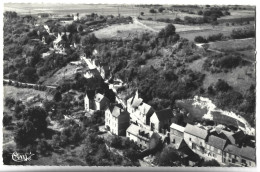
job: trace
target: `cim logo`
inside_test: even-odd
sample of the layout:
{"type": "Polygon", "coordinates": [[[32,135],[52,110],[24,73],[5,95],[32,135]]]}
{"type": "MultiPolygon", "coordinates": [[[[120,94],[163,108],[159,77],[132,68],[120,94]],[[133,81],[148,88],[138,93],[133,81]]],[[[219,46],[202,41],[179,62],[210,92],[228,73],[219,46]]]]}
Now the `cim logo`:
{"type": "Polygon", "coordinates": [[[30,153],[32,152],[23,154],[15,152],[13,154],[12,152],[12,157],[13,161],[18,162],[22,162],[31,161],[31,157],[35,154],[30,153]]]}

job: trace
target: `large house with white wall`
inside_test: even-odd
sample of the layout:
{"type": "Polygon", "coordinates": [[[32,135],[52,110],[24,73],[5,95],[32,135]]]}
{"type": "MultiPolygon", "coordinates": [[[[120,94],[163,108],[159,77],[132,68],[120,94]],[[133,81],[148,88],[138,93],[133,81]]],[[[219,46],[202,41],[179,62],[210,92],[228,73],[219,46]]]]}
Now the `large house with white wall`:
{"type": "Polygon", "coordinates": [[[112,133],[116,135],[122,136],[126,135],[126,130],[129,126],[130,117],[128,112],[124,110],[122,106],[120,105],[110,105],[105,111],[105,125],[106,129],[110,131],[112,133]]]}
{"type": "Polygon", "coordinates": [[[187,144],[192,151],[201,156],[203,156],[204,155],[205,151],[206,140],[208,135],[208,131],[206,130],[190,124],[187,124],[184,131],[184,139],[187,144]]]}

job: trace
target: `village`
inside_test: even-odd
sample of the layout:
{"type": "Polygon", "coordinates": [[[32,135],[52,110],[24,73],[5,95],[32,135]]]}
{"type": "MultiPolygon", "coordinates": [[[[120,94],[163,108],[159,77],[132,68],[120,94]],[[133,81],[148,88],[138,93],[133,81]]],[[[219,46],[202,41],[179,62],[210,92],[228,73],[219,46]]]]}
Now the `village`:
{"type": "MultiPolygon", "coordinates": [[[[105,111],[105,130],[114,135],[126,137],[134,141],[144,150],[153,148],[149,147],[151,139],[157,139],[157,144],[160,140],[165,144],[169,145],[182,152],[188,152],[189,148],[193,152],[206,159],[216,159],[221,165],[251,166],[255,166],[255,139],[254,141],[255,131],[242,117],[238,117],[234,114],[230,115],[225,112],[225,114],[219,113],[218,109],[209,110],[208,113],[212,114],[216,113],[214,119],[211,119],[212,122],[205,123],[206,117],[204,123],[198,123],[193,121],[191,123],[185,123],[185,120],[180,120],[179,114],[185,114],[189,119],[189,112],[185,109],[181,107],[177,109],[165,109],[160,111],[156,111],[141,98],[136,90],[132,97],[126,100],[121,100],[117,98],[115,104],[111,104],[108,98],[101,94],[93,92],[86,94],[84,101],[84,105],[86,113],[90,113],[94,111],[105,111]],[[217,119],[226,117],[235,122],[226,122],[217,119]]],[[[86,73],[85,77],[95,77],[96,74],[105,79],[109,79],[109,67],[100,65],[96,66],[95,59],[88,59],[83,56],[81,61],[86,63],[89,69],[86,73]]],[[[202,97],[195,97],[193,101],[194,106],[201,104],[212,107],[212,103],[208,100],[202,97]]],[[[116,91],[120,86],[125,85],[121,82],[116,84],[109,84],[109,87],[116,93],[116,91]]],[[[200,114],[206,116],[207,114],[200,114]]]]}
{"type": "MultiPolygon", "coordinates": [[[[209,98],[198,95],[192,96],[192,98],[175,100],[174,104],[165,108],[158,109],[144,99],[138,87],[131,87],[135,81],[129,81],[125,74],[126,80],[114,75],[116,66],[113,70],[111,64],[102,57],[102,53],[97,49],[89,46],[96,37],[88,37],[90,43],[84,45],[76,38],[67,45],[72,36],[77,34],[86,35],[99,30],[110,26],[108,22],[103,22],[103,18],[93,13],[85,17],[94,21],[84,23],[88,26],[84,28],[77,26],[73,34],[67,30],[58,31],[54,30],[48,23],[34,23],[37,38],[32,38],[31,40],[48,47],[45,51],[40,53],[40,60],[50,61],[51,57],[56,55],[64,59],[68,56],[69,50],[79,53],[79,57],[69,61],[70,71],[64,70],[62,80],[72,82],[78,79],[65,79],[65,73],[70,72],[73,76],[82,77],[87,84],[94,86],[75,91],[72,87],[67,88],[61,84],[46,84],[44,80],[36,83],[23,82],[14,80],[8,76],[4,78],[4,84],[16,87],[27,88],[46,92],[45,99],[38,97],[41,101],[41,107],[44,107],[43,102],[48,101],[47,96],[47,92],[53,94],[59,102],[63,101],[64,96],[76,94],[79,98],[79,92],[84,94],[82,104],[78,102],[74,104],[75,113],[72,114],[70,110],[62,111],[62,117],[55,117],[52,119],[51,115],[56,113],[57,107],[51,106],[46,119],[50,128],[58,132],[63,132],[64,128],[59,128],[58,122],[62,118],[62,122],[72,123],[71,121],[83,128],[88,128],[87,132],[91,133],[92,128],[83,124],[82,119],[90,119],[98,115],[105,121],[98,124],[98,138],[104,139],[106,149],[111,151],[110,140],[114,138],[133,141],[141,151],[137,158],[143,163],[148,166],[157,166],[153,164],[156,158],[155,153],[162,148],[169,148],[174,149],[181,158],[181,164],[173,164],[176,166],[197,166],[200,161],[218,162],[218,166],[227,167],[231,166],[240,167],[256,167],[256,143],[255,138],[256,132],[254,126],[242,116],[230,111],[221,109],[209,98]],[[102,89],[99,87],[95,88],[95,84],[102,85],[102,89]],[[50,37],[54,40],[49,41],[50,37]]],[[[141,23],[140,17],[126,17],[121,20],[120,15],[116,17],[108,16],[105,17],[108,21],[113,19],[120,24],[137,24],[141,27],[151,29],[147,26],[141,23]]],[[[80,13],[74,13],[62,18],[57,17],[60,23],[64,24],[81,23],[80,13]]],[[[198,44],[194,44],[196,50],[205,53],[207,48],[198,44]]],[[[182,43],[178,43],[170,47],[171,51],[177,51],[177,49],[181,49],[182,43]]],[[[123,155],[122,151],[114,147],[111,149],[119,155],[123,155]]],[[[45,14],[39,14],[37,18],[42,19],[46,18],[45,14]]],[[[140,50],[140,57],[145,56],[144,50],[140,50]]],[[[167,63],[164,67],[161,63],[164,71],[168,69],[167,63]]],[[[49,19],[56,20],[55,16],[50,15],[49,19]]],[[[213,50],[211,53],[220,53],[222,52],[213,50]]],[[[27,64],[31,63],[32,59],[28,59],[27,64]]],[[[136,62],[143,68],[143,63],[136,62]]],[[[30,97],[30,101],[34,101],[34,97],[30,97]]],[[[156,71],[151,64],[151,70],[156,71]]],[[[59,146],[53,146],[56,151],[59,146]]],[[[120,45],[120,39],[116,39],[119,43],[120,45]]],[[[129,45],[127,41],[123,44],[129,45]]],[[[130,33],[126,38],[131,37],[130,33]]],[[[114,43],[107,43],[113,46],[114,43]]],[[[179,67],[184,64],[177,64],[179,67]]],[[[118,30],[116,34],[121,34],[118,30]]],[[[54,59],[55,63],[59,60],[54,59]]],[[[133,40],[138,38],[130,38],[133,40]]],[[[166,76],[163,80],[167,80],[166,76]]]]}

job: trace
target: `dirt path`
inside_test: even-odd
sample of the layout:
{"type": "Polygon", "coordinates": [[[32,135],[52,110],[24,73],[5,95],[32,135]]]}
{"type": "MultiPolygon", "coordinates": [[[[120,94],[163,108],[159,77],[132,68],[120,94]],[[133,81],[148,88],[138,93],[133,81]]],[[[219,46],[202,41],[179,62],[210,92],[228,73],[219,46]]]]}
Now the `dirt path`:
{"type": "Polygon", "coordinates": [[[133,23],[140,25],[144,27],[149,30],[153,31],[154,32],[159,32],[154,29],[142,23],[135,17],[133,17],[133,23]]]}

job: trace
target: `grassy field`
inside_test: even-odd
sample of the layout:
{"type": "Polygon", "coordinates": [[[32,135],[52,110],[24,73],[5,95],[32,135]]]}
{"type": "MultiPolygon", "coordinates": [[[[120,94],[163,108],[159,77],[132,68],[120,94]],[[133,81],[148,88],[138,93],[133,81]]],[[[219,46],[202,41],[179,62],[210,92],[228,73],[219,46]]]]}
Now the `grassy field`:
{"type": "Polygon", "coordinates": [[[32,89],[28,88],[17,88],[13,86],[4,86],[4,97],[11,97],[15,99],[16,100],[21,100],[22,102],[26,102],[28,98],[39,95],[41,99],[42,98],[45,99],[47,95],[47,99],[52,99],[53,96],[51,95],[46,94],[46,92],[32,89]]]}
{"type": "Polygon", "coordinates": [[[68,64],[68,65],[62,68],[53,74],[51,77],[47,78],[46,79],[43,83],[43,85],[58,85],[65,79],[74,79],[75,73],[75,69],[78,67],[70,64],[68,64]]]}
{"type": "MultiPolygon", "coordinates": [[[[254,24],[244,25],[238,25],[230,26],[232,25],[227,26],[224,24],[220,24],[222,25],[215,26],[214,28],[210,25],[202,25],[199,30],[195,29],[186,31],[179,31],[176,29],[177,32],[180,32],[180,36],[185,38],[191,41],[194,41],[194,38],[197,36],[202,36],[206,38],[210,35],[221,33],[225,36],[230,36],[230,33],[231,35],[233,29],[243,28],[246,27],[251,26],[254,24]]],[[[195,26],[190,26],[193,27],[195,26]]]]}
{"type": "Polygon", "coordinates": [[[211,84],[215,84],[218,80],[219,79],[225,80],[228,84],[234,88],[234,90],[240,91],[243,92],[248,89],[252,85],[250,84],[255,84],[255,80],[256,78],[254,70],[255,66],[253,65],[238,67],[227,73],[215,73],[213,74],[207,71],[203,70],[202,66],[207,57],[205,57],[198,60],[196,60],[187,66],[191,69],[195,71],[198,71],[203,73],[206,74],[203,82],[203,86],[206,90],[211,84]],[[248,72],[252,72],[252,76],[250,76],[246,74],[248,72]]]}
{"type": "Polygon", "coordinates": [[[129,24],[125,24],[109,26],[110,27],[104,28],[94,32],[97,38],[117,38],[119,37],[123,39],[130,39],[133,37],[138,36],[145,32],[152,32],[152,31],[136,23],[133,23],[129,24]]]}
{"type": "Polygon", "coordinates": [[[244,48],[251,47],[253,49],[255,49],[255,39],[253,38],[250,38],[246,39],[239,39],[224,41],[213,42],[209,43],[210,47],[208,48],[216,50],[223,51],[230,49],[233,49],[239,51],[239,50],[243,50],[244,48]]]}

